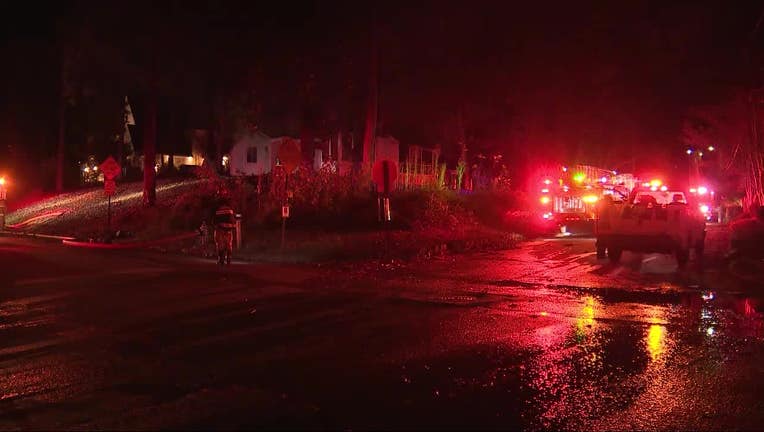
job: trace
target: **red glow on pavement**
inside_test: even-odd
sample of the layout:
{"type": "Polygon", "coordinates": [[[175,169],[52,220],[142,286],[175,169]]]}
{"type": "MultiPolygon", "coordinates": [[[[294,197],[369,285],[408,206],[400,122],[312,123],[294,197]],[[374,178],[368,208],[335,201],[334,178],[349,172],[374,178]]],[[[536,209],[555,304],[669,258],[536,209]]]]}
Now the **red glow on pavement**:
{"type": "Polygon", "coordinates": [[[181,240],[192,238],[198,236],[196,232],[179,235],[167,238],[150,241],[123,243],[112,243],[108,244],[104,243],[96,243],[67,240],[61,241],[64,245],[76,247],[98,249],[127,249],[148,247],[162,244],[175,242],[181,240]]]}

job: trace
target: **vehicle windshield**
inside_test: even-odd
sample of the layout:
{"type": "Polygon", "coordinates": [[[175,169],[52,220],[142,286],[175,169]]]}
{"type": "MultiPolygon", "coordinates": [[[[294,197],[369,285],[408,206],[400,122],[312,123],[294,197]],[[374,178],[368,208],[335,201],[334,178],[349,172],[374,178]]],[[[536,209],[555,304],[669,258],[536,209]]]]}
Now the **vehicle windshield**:
{"type": "Polygon", "coordinates": [[[645,204],[666,205],[674,203],[677,204],[688,204],[684,193],[680,191],[641,191],[635,196],[634,204],[645,204]]]}

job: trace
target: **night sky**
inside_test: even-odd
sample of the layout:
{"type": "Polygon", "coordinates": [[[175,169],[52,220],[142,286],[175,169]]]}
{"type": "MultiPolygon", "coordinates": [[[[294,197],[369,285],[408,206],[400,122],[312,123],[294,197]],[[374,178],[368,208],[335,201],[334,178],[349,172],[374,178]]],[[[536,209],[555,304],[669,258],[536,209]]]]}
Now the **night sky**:
{"type": "Polygon", "coordinates": [[[146,75],[155,67],[160,81],[160,151],[171,146],[184,128],[215,126],[214,101],[245,100],[254,122],[266,133],[299,135],[308,126],[323,135],[339,128],[361,132],[372,32],[375,27],[380,61],[380,129],[399,138],[403,144],[441,145],[447,157],[454,159],[456,117],[461,112],[471,153],[501,153],[516,166],[537,158],[615,166],[631,160],[638,165],[671,165],[682,149],[679,133],[683,116],[691,106],[715,102],[726,90],[751,84],[751,71],[744,53],[762,7],[758,2],[535,2],[530,5],[518,2],[384,2],[375,6],[359,2],[171,2],[60,2],[2,6],[2,76],[0,115],[1,165],[17,167],[19,158],[37,163],[53,157],[56,142],[58,98],[62,50],[68,50],[77,70],[76,99],[66,108],[72,119],[67,140],[82,141],[86,130],[96,135],[94,151],[100,151],[111,124],[100,116],[120,94],[129,94],[140,127],[146,75]]]}

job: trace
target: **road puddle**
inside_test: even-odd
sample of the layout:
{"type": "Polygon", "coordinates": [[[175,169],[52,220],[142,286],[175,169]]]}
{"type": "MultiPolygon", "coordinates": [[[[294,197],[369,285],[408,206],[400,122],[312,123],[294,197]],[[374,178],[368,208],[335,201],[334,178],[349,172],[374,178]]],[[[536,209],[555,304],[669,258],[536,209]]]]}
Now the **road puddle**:
{"type": "Polygon", "coordinates": [[[712,380],[743,354],[764,342],[764,321],[760,312],[761,300],[750,296],[734,296],[710,290],[694,290],[666,293],[620,293],[614,296],[611,290],[586,293],[546,289],[544,297],[525,302],[521,298],[516,307],[500,309],[513,333],[508,345],[475,345],[464,351],[448,352],[437,358],[409,361],[400,380],[409,408],[417,410],[426,425],[462,425],[457,414],[469,405],[471,426],[535,429],[606,429],[610,427],[604,420],[639,407],[651,407],[639,413],[644,417],[665,415],[694,403],[698,395],[691,373],[699,373],[712,380]]]}
{"type": "Polygon", "coordinates": [[[676,370],[690,363],[715,370],[722,367],[748,346],[764,342],[764,322],[759,311],[760,300],[749,297],[737,297],[706,291],[680,294],[673,301],[661,304],[627,303],[592,295],[580,295],[572,308],[568,324],[542,327],[535,332],[536,344],[541,349],[527,365],[523,378],[534,391],[529,404],[532,420],[530,428],[577,428],[619,411],[627,406],[648,401],[659,411],[668,412],[684,402],[674,396],[679,390],[685,398],[693,398],[676,370]]]}

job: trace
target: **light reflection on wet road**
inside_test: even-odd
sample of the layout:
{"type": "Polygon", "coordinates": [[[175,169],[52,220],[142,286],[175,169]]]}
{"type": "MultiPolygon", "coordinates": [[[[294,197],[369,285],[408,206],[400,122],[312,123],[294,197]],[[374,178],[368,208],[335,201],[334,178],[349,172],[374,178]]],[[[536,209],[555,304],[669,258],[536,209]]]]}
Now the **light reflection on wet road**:
{"type": "Polygon", "coordinates": [[[625,254],[621,267],[596,261],[591,240],[541,241],[514,251],[448,259],[415,266],[355,265],[319,267],[236,265],[226,272],[205,261],[146,253],[97,254],[0,237],[0,261],[14,264],[6,271],[0,305],[0,429],[315,427],[342,428],[499,428],[595,430],[630,429],[759,429],[764,416],[764,391],[758,390],[764,368],[764,324],[757,287],[734,283],[722,273],[677,272],[672,258],[625,254]]]}

